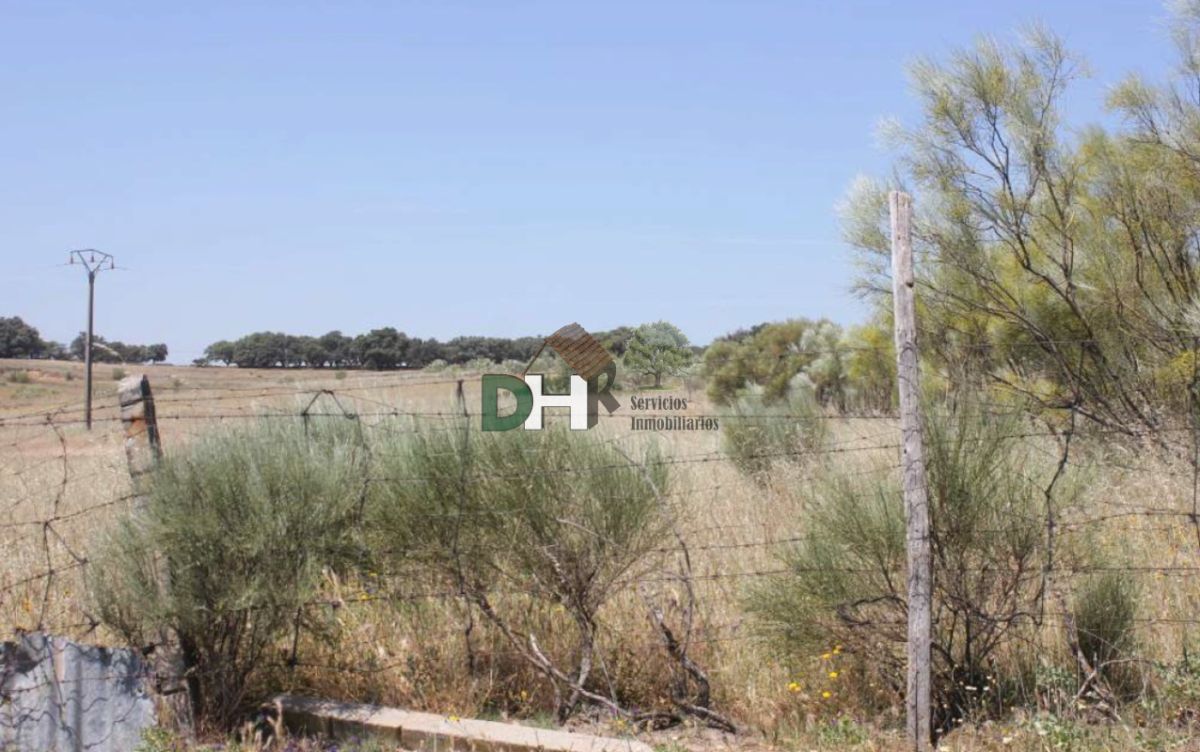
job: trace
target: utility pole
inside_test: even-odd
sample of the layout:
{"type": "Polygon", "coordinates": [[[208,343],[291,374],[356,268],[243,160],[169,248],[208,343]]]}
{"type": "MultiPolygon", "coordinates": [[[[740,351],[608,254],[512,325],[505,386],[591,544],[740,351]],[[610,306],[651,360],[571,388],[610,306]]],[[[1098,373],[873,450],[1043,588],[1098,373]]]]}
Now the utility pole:
{"type": "Polygon", "coordinates": [[[914,296],[915,286],[911,232],[911,197],[904,192],[892,191],[888,194],[891,221],[893,298],[902,448],[902,473],[906,520],[908,617],[906,722],[911,749],[924,752],[931,747],[932,562],[929,523],[928,492],[925,473],[914,296]]]}
{"type": "Polygon", "coordinates": [[[97,274],[102,271],[115,269],[114,259],[110,254],[91,249],[69,251],[69,263],[73,265],[78,263],[84,267],[88,275],[88,308],[85,350],[85,423],[88,430],[92,429],[92,354],[94,311],[94,288],[97,274]]]}

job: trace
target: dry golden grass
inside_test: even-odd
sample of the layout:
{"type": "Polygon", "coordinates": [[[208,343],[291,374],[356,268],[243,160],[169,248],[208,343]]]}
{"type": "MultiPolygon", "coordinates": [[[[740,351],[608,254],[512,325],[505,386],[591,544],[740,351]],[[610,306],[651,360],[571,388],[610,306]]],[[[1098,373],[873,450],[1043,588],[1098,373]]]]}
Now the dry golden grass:
{"type": "MultiPolygon", "coordinates": [[[[807,467],[782,471],[765,487],[749,482],[721,458],[718,432],[632,433],[627,416],[601,421],[600,433],[629,447],[654,439],[671,459],[708,458],[673,466],[673,492],[686,501],[678,523],[691,549],[699,609],[693,657],[710,672],[718,707],[751,731],[735,740],[699,730],[667,731],[650,737],[664,747],[776,745],[818,749],[900,749],[897,712],[867,718],[857,711],[847,690],[871,656],[817,655],[789,668],[768,642],[756,640],[742,605],[745,585],[755,574],[780,567],[772,541],[803,534],[806,491],[819,462],[850,474],[864,467],[851,458],[872,457],[885,467],[896,461],[895,443],[896,427],[888,420],[839,420],[832,434],[834,452],[816,457],[807,467]]],[[[0,622],[8,632],[39,627],[100,642],[112,637],[90,629],[80,563],[96,535],[128,507],[129,488],[111,366],[96,366],[96,426],[90,433],[82,426],[82,366],[76,363],[0,361],[0,622]]],[[[468,613],[452,598],[403,603],[372,599],[373,583],[329,583],[330,598],[346,603],[333,614],[340,636],[336,646],[302,643],[299,667],[268,672],[262,680],[278,687],[462,715],[493,713],[536,719],[554,705],[547,685],[476,619],[474,636],[484,669],[474,677],[467,675],[463,633],[468,613]]],[[[394,419],[390,414],[454,412],[455,376],[448,374],[223,369],[158,366],[145,369],[154,388],[165,452],[171,452],[214,424],[271,414],[296,416],[322,389],[334,390],[311,405],[313,412],[355,411],[368,423],[394,419]]],[[[1110,516],[1108,521],[1079,527],[1087,545],[1107,548],[1121,559],[1145,567],[1200,567],[1200,538],[1185,518],[1126,514],[1147,506],[1184,512],[1192,508],[1192,478],[1188,463],[1096,443],[1078,447],[1079,473],[1091,481],[1083,496],[1064,515],[1064,522],[1110,516]]],[[[1067,720],[1021,719],[966,728],[945,740],[951,750],[1192,748],[1186,729],[1149,709],[1131,709],[1128,726],[1087,726],[1067,720]]],[[[1196,572],[1139,570],[1143,592],[1139,648],[1146,661],[1178,662],[1200,624],[1200,580],[1196,572]]],[[[606,609],[602,641],[611,674],[623,676],[628,691],[652,704],[669,670],[639,595],[631,587],[606,609]]],[[[566,636],[552,613],[542,625],[548,650],[566,649],[566,636]]],[[[668,604],[680,595],[673,584],[650,584],[650,594],[668,604]]],[[[720,413],[698,393],[691,393],[689,414],[720,413]]],[[[466,401],[473,411],[479,403],[477,381],[466,375],[466,401]]],[[[1047,636],[1047,651],[1061,649],[1053,635],[1047,636]]],[[[1050,441],[1039,450],[1054,453],[1050,441]]]]}

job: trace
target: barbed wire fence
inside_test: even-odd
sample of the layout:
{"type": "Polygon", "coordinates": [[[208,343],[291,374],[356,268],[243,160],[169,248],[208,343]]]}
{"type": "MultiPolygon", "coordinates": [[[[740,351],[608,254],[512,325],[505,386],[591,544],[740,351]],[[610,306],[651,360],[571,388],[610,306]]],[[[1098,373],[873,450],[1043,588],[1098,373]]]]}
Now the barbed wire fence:
{"type": "MultiPolygon", "coordinates": [[[[6,552],[0,580],[0,613],[14,629],[60,634],[81,640],[109,638],[84,597],[89,535],[132,511],[137,498],[122,450],[122,421],[117,401],[97,401],[93,433],[86,432],[81,408],[65,405],[51,411],[18,413],[0,418],[0,547],[6,552]]],[[[1073,505],[1044,510],[1035,518],[1014,518],[1013,525],[1044,525],[1050,543],[1102,529],[1120,531],[1137,521],[1139,534],[1159,535],[1161,560],[1098,566],[1051,560],[1043,574],[1050,587],[1067,588],[1077,578],[1113,571],[1145,580],[1177,580],[1181,595],[1142,610],[1133,621],[1148,632],[1172,631],[1185,646],[1200,620],[1194,588],[1200,574],[1200,428],[1197,424],[1197,377],[1187,389],[1188,414],[1179,423],[1165,421],[1152,432],[1177,448],[1172,459],[1162,461],[1148,444],[1152,431],[1074,425],[1074,408],[975,400],[966,406],[992,417],[1022,419],[1006,439],[1025,442],[1057,463],[1059,469],[1168,478],[1186,492],[1170,498],[1130,498],[1096,491],[1073,505]],[[1124,441],[1119,451],[1065,451],[1075,434],[1124,441]],[[1037,420],[1048,411],[1055,420],[1037,420]]],[[[462,432],[462,420],[476,421],[480,415],[452,402],[470,377],[433,378],[407,375],[366,380],[363,384],[311,384],[280,386],[165,390],[154,401],[167,452],[181,451],[188,435],[222,423],[350,419],[364,430],[462,432]],[[417,405],[401,404],[390,394],[422,391],[417,405]],[[430,389],[444,398],[447,410],[426,410],[430,389]]],[[[801,519],[793,525],[745,522],[704,526],[699,519],[682,521],[679,534],[695,569],[687,573],[687,587],[696,587],[697,622],[685,637],[689,646],[716,651],[729,644],[770,643],[782,629],[741,617],[709,623],[703,600],[740,590],[745,583],[806,574],[777,556],[809,539],[801,519]],[[730,566],[729,556],[749,559],[748,567],[730,566]]],[[[898,415],[885,411],[797,416],[784,412],[754,415],[762,421],[827,421],[840,427],[837,438],[818,448],[760,453],[761,459],[803,459],[803,472],[786,476],[789,484],[836,476],[840,455],[873,458],[872,473],[898,474],[898,415]]],[[[382,575],[379,582],[364,582],[357,593],[325,596],[307,605],[312,609],[369,609],[397,603],[438,602],[463,606],[463,590],[451,587],[413,588],[382,575]]],[[[727,467],[730,459],[722,449],[673,453],[653,461],[685,473],[707,467],[721,470],[668,493],[698,511],[707,499],[746,488],[746,483],[727,467]]],[[[264,662],[264,669],[380,675],[405,668],[405,662],[308,660],[293,643],[285,660],[264,662]]],[[[631,594],[644,587],[681,586],[679,571],[665,569],[618,581],[631,594]]],[[[1024,617],[1064,629],[1077,629],[1072,612],[1062,603],[1024,617]]],[[[735,411],[707,408],[686,411],[688,417],[730,421],[747,419],[735,411]]],[[[621,643],[626,648],[662,649],[662,636],[653,632],[621,643]]],[[[581,473],[643,466],[631,460],[587,468],[571,467],[548,472],[581,473]]],[[[493,644],[487,655],[516,661],[530,657],[524,650],[493,644]]],[[[424,483],[428,477],[370,476],[365,482],[424,483]]],[[[528,593],[500,588],[486,591],[489,597],[520,597],[528,593]]],[[[676,554],[680,548],[666,539],[657,553],[676,554]]],[[[600,417],[614,423],[630,419],[620,412],[600,417]]],[[[862,572],[861,568],[822,567],[821,571],[862,572]]],[[[855,466],[841,474],[861,478],[864,468],[855,466]]],[[[640,412],[640,418],[679,413],[640,412]]],[[[612,442],[630,438],[618,428],[612,442]]],[[[935,576],[949,573],[943,564],[935,576]]]]}

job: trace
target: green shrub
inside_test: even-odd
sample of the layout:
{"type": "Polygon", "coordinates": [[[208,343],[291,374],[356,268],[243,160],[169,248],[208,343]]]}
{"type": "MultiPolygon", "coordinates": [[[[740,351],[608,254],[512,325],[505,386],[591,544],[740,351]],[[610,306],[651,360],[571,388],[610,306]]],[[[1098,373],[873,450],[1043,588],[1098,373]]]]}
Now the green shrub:
{"type": "MultiPolygon", "coordinates": [[[[1031,482],[1031,457],[1010,438],[1015,432],[1012,420],[962,412],[930,416],[926,428],[926,455],[934,568],[934,721],[943,729],[972,711],[1002,701],[1000,655],[1037,612],[1045,553],[1042,488],[1031,482]]],[[[904,510],[897,469],[885,465],[861,467],[850,473],[844,465],[818,484],[814,497],[806,500],[804,539],[781,558],[786,573],[750,590],[747,604],[758,619],[795,656],[808,656],[840,643],[848,652],[869,658],[884,685],[904,687],[907,601],[904,510]]]]}
{"type": "Polygon", "coordinates": [[[111,377],[113,381],[119,381],[125,378],[127,374],[124,368],[113,368],[111,373],[111,377]]]}
{"type": "Polygon", "coordinates": [[[191,442],[184,450],[169,455],[153,478],[146,506],[121,521],[93,555],[89,586],[101,620],[134,644],[152,643],[161,629],[174,629],[192,666],[194,700],[204,721],[225,726],[235,719],[253,671],[262,664],[268,646],[296,630],[298,618],[311,628],[302,606],[314,597],[324,568],[342,569],[361,555],[356,535],[365,476],[357,434],[344,422],[315,422],[305,431],[299,425],[273,423],[213,433],[191,442]],[[166,588],[158,573],[161,563],[169,566],[170,584],[166,588]]]}
{"type": "Polygon", "coordinates": [[[491,373],[497,371],[497,363],[490,358],[484,357],[473,358],[466,362],[462,366],[465,371],[483,373],[491,373]]]}
{"type": "Polygon", "coordinates": [[[8,373],[7,378],[8,382],[16,384],[29,384],[33,382],[28,371],[20,370],[22,371],[12,371],[8,373]]]}
{"type": "Polygon", "coordinates": [[[543,374],[543,389],[545,393],[556,394],[564,394],[570,391],[570,378],[573,372],[566,362],[552,350],[546,347],[527,369],[530,374],[543,374]]]}
{"type": "MultiPolygon", "coordinates": [[[[375,536],[373,549],[385,553],[395,571],[418,566],[427,581],[430,574],[462,593],[493,625],[523,633],[531,628],[526,620],[537,607],[564,609],[575,628],[572,675],[586,683],[594,657],[601,608],[615,594],[622,580],[639,575],[655,548],[662,545],[670,513],[658,494],[667,494],[667,470],[652,450],[643,457],[644,469],[634,466],[610,444],[589,433],[551,427],[541,431],[516,431],[467,435],[440,425],[375,447],[381,481],[372,485],[369,528],[375,536]],[[524,606],[507,609],[494,595],[496,590],[521,594],[524,606]]],[[[560,720],[574,712],[580,698],[561,684],[560,720]]]]}
{"type": "Polygon", "coordinates": [[[731,406],[732,416],[721,419],[722,444],[725,452],[740,472],[764,482],[770,470],[777,462],[798,463],[803,459],[804,453],[818,451],[826,442],[828,434],[828,422],[809,391],[800,389],[795,391],[789,399],[766,404],[761,394],[749,394],[737,399],[731,406]]]}

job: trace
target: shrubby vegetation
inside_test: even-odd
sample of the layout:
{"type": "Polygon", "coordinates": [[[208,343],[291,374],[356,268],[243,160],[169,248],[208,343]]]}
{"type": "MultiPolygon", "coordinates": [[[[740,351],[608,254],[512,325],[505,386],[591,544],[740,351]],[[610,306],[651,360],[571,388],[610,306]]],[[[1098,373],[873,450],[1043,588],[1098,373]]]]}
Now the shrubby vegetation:
{"type": "Polygon", "coordinates": [[[253,673],[279,658],[273,649],[301,628],[311,635],[327,628],[310,605],[327,574],[357,569],[364,557],[360,542],[366,453],[354,424],[314,422],[310,429],[278,423],[212,433],[192,442],[183,452],[169,456],[155,475],[146,506],[124,519],[99,547],[89,569],[90,586],[100,619],[134,645],[154,644],[164,628],[178,635],[191,678],[192,699],[199,716],[209,723],[229,727],[243,709],[253,673]]]}
{"type": "Polygon", "coordinates": [[[575,712],[585,687],[595,691],[592,673],[601,657],[597,653],[602,609],[619,589],[620,580],[642,576],[655,548],[663,545],[671,513],[660,495],[670,491],[665,466],[651,453],[642,458],[643,466],[632,465],[608,443],[559,428],[535,432],[518,431],[471,436],[442,429],[420,432],[405,440],[388,442],[376,450],[382,482],[371,486],[373,550],[382,551],[390,570],[456,590],[510,641],[510,647],[524,654],[547,675],[555,689],[558,719],[564,721],[575,712]],[[572,665],[557,667],[537,656],[523,611],[556,607],[565,609],[575,633],[572,665]],[[515,605],[495,592],[512,588],[527,597],[515,605]],[[415,484],[408,478],[426,478],[415,484]]]}
{"type": "Polygon", "coordinates": [[[922,114],[917,128],[890,127],[890,140],[898,152],[897,182],[860,179],[845,201],[845,231],[864,270],[858,288],[882,310],[890,304],[886,191],[901,186],[914,194],[923,352],[929,371],[948,383],[1002,388],[1046,407],[1074,404],[1093,422],[1126,434],[1159,430],[1174,411],[1165,395],[1185,392],[1190,374],[1178,367],[1195,350],[1200,259],[1195,250],[1200,234],[1200,134],[1194,126],[1200,117],[1200,5],[1180,2],[1173,29],[1179,60],[1174,79],[1159,87],[1133,75],[1111,93],[1107,104],[1122,124],[1114,128],[1068,123],[1064,97],[1085,68],[1049,31],[1034,29],[1012,46],[988,38],[942,62],[924,60],[912,68],[922,114]]]}
{"type": "Polygon", "coordinates": [[[403,610],[411,590],[453,593],[554,689],[559,720],[573,716],[583,701],[620,709],[632,719],[638,714],[623,707],[622,673],[600,647],[606,608],[627,579],[643,576],[656,561],[672,517],[669,474],[652,449],[633,463],[609,442],[563,428],[470,436],[441,424],[427,428],[379,426],[365,435],[357,422],[314,420],[306,424],[270,424],[206,435],[167,459],[153,479],[146,507],[130,514],[97,547],[90,570],[90,589],[100,619],[134,645],[152,644],[164,628],[178,634],[190,667],[196,709],[207,722],[227,726],[242,708],[252,681],[292,658],[298,641],[319,640],[339,623],[317,604],[322,593],[337,605],[340,582],[367,582],[377,596],[403,610]],[[551,649],[573,631],[569,649],[551,649]]]}
{"type": "MultiPolygon", "coordinates": [[[[1043,522],[1046,502],[1065,507],[1079,488],[1076,483],[1049,484],[1054,474],[1053,458],[1036,461],[1026,444],[1015,440],[1015,422],[964,410],[933,416],[928,422],[926,441],[934,567],[934,655],[935,723],[943,732],[968,715],[998,711],[1029,701],[1020,646],[1030,644],[1056,604],[1047,602],[1045,572],[1051,555],[1043,522]],[[1045,471],[1040,479],[1032,468],[1045,471]]],[[[904,687],[907,597],[904,508],[897,474],[885,466],[841,467],[829,469],[806,507],[806,536],[781,558],[787,573],[751,589],[748,606],[795,657],[817,654],[836,644],[850,654],[871,657],[869,669],[878,685],[899,690],[904,687]]],[[[1097,613],[1097,596],[1085,594],[1081,602],[1087,630],[1103,621],[1107,627],[1095,630],[1088,644],[1103,659],[1126,644],[1132,607],[1128,590],[1106,587],[1108,619],[1097,613]]],[[[1086,552],[1064,549],[1062,541],[1054,555],[1059,567],[1078,563],[1086,552]]]]}
{"type": "Polygon", "coordinates": [[[895,372],[894,357],[889,353],[891,334],[878,326],[863,326],[845,334],[841,327],[828,320],[793,319],[785,322],[765,323],[716,339],[704,353],[704,367],[708,382],[708,395],[716,404],[731,404],[747,393],[760,393],[763,403],[786,400],[797,381],[806,384],[817,404],[838,411],[857,410],[887,411],[893,403],[895,372]]]}
{"type": "MultiPolygon", "coordinates": [[[[896,380],[889,308],[886,190],[901,187],[915,194],[923,378],[930,397],[926,433],[934,566],[935,723],[944,732],[965,719],[992,719],[1017,706],[1031,710],[1029,725],[1050,746],[1070,748],[1079,729],[1063,717],[1083,704],[1112,717],[1122,701],[1139,701],[1137,713],[1172,706],[1180,729],[1194,728],[1198,675],[1185,637],[1178,664],[1139,662],[1135,627],[1146,594],[1119,566],[1122,554],[1079,531],[1059,537],[1050,513],[1078,514],[1089,478],[1021,436],[1060,424],[1068,407],[1083,424],[1138,438],[1184,419],[1200,336],[1200,98],[1200,11],[1192,2],[1177,20],[1178,79],[1161,88],[1130,78],[1109,100],[1124,125],[1078,129],[1064,121],[1063,97],[1081,68],[1055,37],[1037,29],[1017,46],[984,41],[942,63],[923,61],[913,71],[923,112],[919,128],[890,130],[900,156],[896,182],[856,181],[844,205],[845,232],[865,270],[857,285],[876,311],[867,324],[847,330],[826,319],[764,323],[717,339],[702,355],[709,399],[721,406],[724,449],[735,467],[759,482],[752,494],[780,494],[778,464],[827,447],[832,419],[852,412],[887,413],[894,409],[896,380]],[[1052,583],[1053,573],[1086,571],[1088,575],[1052,583]]],[[[560,720],[589,700],[630,710],[627,674],[646,654],[602,666],[604,626],[622,583],[654,566],[671,534],[670,476],[652,453],[633,463],[592,434],[514,432],[480,437],[446,424],[396,433],[236,436],[202,443],[168,464],[145,512],[129,519],[100,552],[94,586],[105,622],[136,638],[167,624],[189,638],[196,661],[235,667],[201,674],[221,683],[201,695],[224,699],[205,709],[218,717],[240,698],[255,663],[293,630],[318,636],[325,625],[300,607],[323,589],[323,572],[361,578],[384,572],[373,593],[400,601],[407,582],[438,583],[553,686],[560,720]],[[165,592],[154,573],[156,549],[182,570],[180,586],[165,592]],[[549,632],[570,644],[551,656],[538,649],[549,632]]],[[[905,521],[894,454],[846,454],[835,463],[810,463],[818,480],[793,491],[802,522],[778,561],[783,573],[749,580],[743,595],[776,661],[799,666],[816,655],[844,656],[866,675],[844,706],[868,713],[894,707],[903,692],[906,601],[905,521]]],[[[210,360],[245,366],[516,368],[537,352],[541,338],[420,340],[386,327],[352,338],[333,332],[318,338],[260,333],[209,347],[210,360]]],[[[692,350],[677,328],[663,322],[598,334],[631,374],[654,381],[685,374],[692,350]]],[[[29,332],[7,323],[11,352],[32,353],[29,332]]],[[[534,367],[562,383],[564,366],[546,354],[534,367]]],[[[839,717],[830,738],[858,740],[858,726],[839,717]]],[[[461,630],[471,661],[474,620],[461,630]]],[[[664,678],[658,703],[682,685],[664,678]]]]}
{"type": "Polygon", "coordinates": [[[808,387],[799,387],[783,400],[767,401],[762,391],[748,393],[738,398],[731,407],[733,415],[721,419],[722,445],[731,462],[743,473],[763,484],[769,479],[772,469],[781,464],[801,464],[809,454],[820,450],[828,438],[828,422],[808,387]]]}

